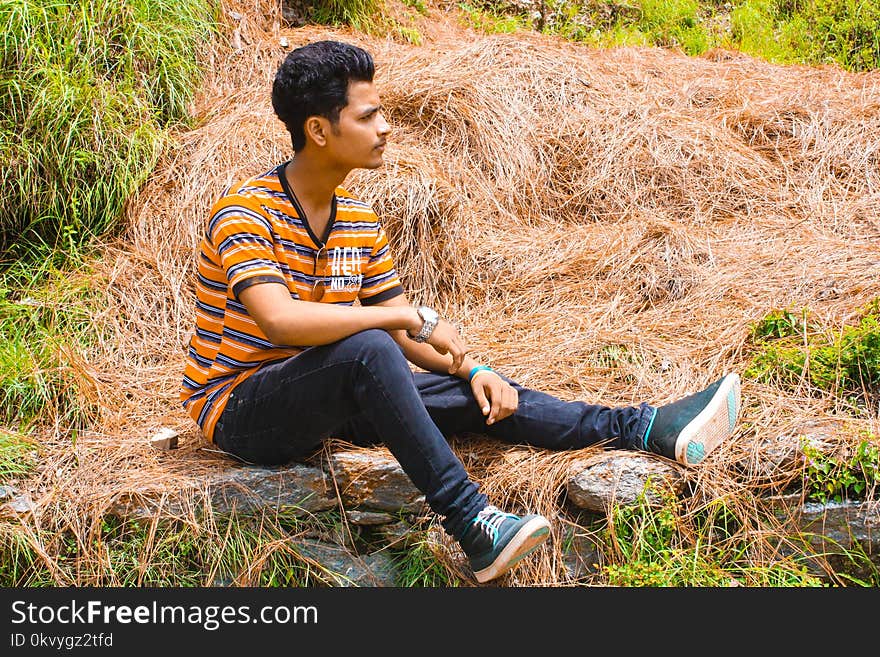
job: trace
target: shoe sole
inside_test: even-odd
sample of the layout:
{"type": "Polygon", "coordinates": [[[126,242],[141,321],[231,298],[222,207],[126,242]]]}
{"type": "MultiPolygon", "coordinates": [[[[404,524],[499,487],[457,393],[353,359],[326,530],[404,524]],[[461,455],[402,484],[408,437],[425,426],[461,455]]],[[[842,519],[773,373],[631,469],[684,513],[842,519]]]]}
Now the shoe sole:
{"type": "Polygon", "coordinates": [[[675,460],[686,466],[692,466],[700,463],[733,432],[741,406],[741,381],[738,374],[733,373],[726,376],[708,404],[680,433],[675,444],[675,460]]]}
{"type": "Polygon", "coordinates": [[[479,583],[484,583],[502,575],[512,568],[523,558],[538,548],[549,536],[549,522],[544,518],[539,516],[531,519],[520,528],[503,549],[496,559],[487,567],[473,573],[479,583]]]}

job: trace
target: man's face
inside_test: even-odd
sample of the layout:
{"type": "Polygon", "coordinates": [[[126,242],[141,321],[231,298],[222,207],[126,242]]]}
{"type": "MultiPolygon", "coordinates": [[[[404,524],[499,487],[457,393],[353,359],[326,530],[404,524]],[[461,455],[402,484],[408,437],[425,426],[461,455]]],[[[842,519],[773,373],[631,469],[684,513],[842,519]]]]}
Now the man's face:
{"type": "Polygon", "coordinates": [[[349,82],[348,93],[348,103],[340,112],[339,118],[335,125],[331,125],[331,132],[326,143],[334,160],[351,169],[358,168],[376,169],[383,164],[382,158],[388,133],[390,128],[383,115],[378,93],[373,82],[349,82]]]}

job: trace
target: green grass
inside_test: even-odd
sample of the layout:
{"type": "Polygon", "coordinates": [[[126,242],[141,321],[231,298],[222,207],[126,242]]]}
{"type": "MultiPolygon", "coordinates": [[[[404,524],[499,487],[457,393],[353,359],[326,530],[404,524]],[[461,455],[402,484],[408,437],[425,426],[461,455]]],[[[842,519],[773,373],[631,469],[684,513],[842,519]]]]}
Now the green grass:
{"type": "MultiPolygon", "coordinates": [[[[377,36],[390,37],[420,46],[424,38],[416,27],[402,23],[388,12],[384,0],[317,0],[313,2],[302,3],[305,16],[310,22],[337,27],[349,26],[358,31],[377,36]]],[[[414,11],[407,17],[410,23],[414,14],[423,16],[428,14],[428,10],[422,0],[404,0],[404,4],[414,11]]]]}
{"type": "Polygon", "coordinates": [[[468,23],[477,29],[490,33],[510,32],[520,29],[532,29],[599,46],[655,46],[676,48],[689,55],[699,55],[714,47],[733,49],[776,63],[835,64],[854,71],[872,70],[880,67],[880,4],[863,0],[732,0],[729,4],[711,0],[633,0],[629,2],[602,0],[547,0],[543,16],[534,17],[511,5],[491,0],[471,0],[460,6],[468,23]]]}
{"type": "Polygon", "coordinates": [[[745,53],[781,63],[792,63],[798,60],[796,52],[792,47],[791,40],[785,37],[791,28],[797,27],[804,28],[803,21],[795,17],[779,24],[775,17],[775,2],[771,0],[746,0],[737,4],[730,15],[731,33],[731,43],[738,49],[745,53]]]}
{"type": "Polygon", "coordinates": [[[424,16],[429,15],[429,11],[423,1],[424,0],[403,0],[403,3],[407,6],[416,10],[420,14],[424,16]]]}
{"type": "Polygon", "coordinates": [[[631,587],[678,587],[683,586],[722,587],[734,585],[765,587],[813,587],[822,585],[818,579],[808,574],[806,568],[788,559],[766,565],[754,566],[753,542],[743,529],[734,511],[722,500],[713,501],[704,509],[688,518],[684,517],[681,501],[668,491],[657,490],[662,504],[650,504],[644,492],[634,505],[616,507],[605,533],[608,551],[614,558],[602,569],[611,585],[631,587]]]}
{"type": "Polygon", "coordinates": [[[640,0],[641,16],[638,22],[639,30],[646,35],[651,44],[668,47],[679,47],[687,54],[693,55],[703,53],[709,46],[709,35],[700,20],[700,3],[695,0],[640,0]]]}
{"type": "Polygon", "coordinates": [[[513,33],[522,29],[531,29],[532,25],[526,14],[506,12],[494,3],[466,2],[459,2],[458,7],[463,13],[466,23],[477,29],[486,33],[513,33]]]}
{"type": "Polygon", "coordinates": [[[316,0],[310,4],[310,18],[319,23],[330,25],[349,25],[355,29],[369,33],[373,33],[387,22],[383,12],[383,0],[316,0]]]}
{"type": "MultiPolygon", "coordinates": [[[[260,552],[274,541],[284,540],[285,536],[277,526],[261,524],[250,518],[223,518],[217,527],[211,529],[170,521],[162,521],[152,535],[148,526],[136,522],[118,523],[105,522],[102,540],[106,543],[110,566],[114,579],[124,586],[136,585],[159,586],[202,586],[232,582],[260,557],[260,552]]],[[[290,586],[305,585],[308,567],[293,552],[277,549],[261,560],[254,579],[262,586],[290,586]]]]}
{"type": "Polygon", "coordinates": [[[0,424],[24,430],[38,417],[72,431],[87,425],[96,410],[83,404],[71,358],[98,337],[88,322],[89,289],[81,284],[71,286],[69,272],[82,267],[96,238],[117,230],[126,203],[148,177],[175,126],[190,123],[190,104],[200,81],[199,54],[218,33],[219,4],[212,0],[126,0],[115,4],[91,0],[0,0],[0,208],[0,354],[0,424]]]}
{"type": "Polygon", "coordinates": [[[34,548],[25,533],[10,523],[0,522],[0,587],[48,587],[56,585],[49,567],[34,548]]]}
{"type": "Polygon", "coordinates": [[[255,586],[268,587],[327,586],[334,579],[297,552],[296,528],[300,523],[255,516],[230,516],[196,524],[168,518],[155,521],[122,520],[109,515],[88,536],[76,535],[68,529],[56,532],[45,531],[39,534],[40,550],[53,561],[54,577],[26,534],[10,524],[0,524],[0,586],[57,586],[60,580],[77,581],[77,577],[86,577],[97,585],[179,587],[221,586],[243,581],[255,586]]]}
{"type": "Polygon", "coordinates": [[[0,428],[0,484],[12,477],[28,474],[37,463],[37,457],[38,445],[28,436],[0,428]]]}
{"type": "Polygon", "coordinates": [[[80,387],[84,383],[76,374],[72,354],[82,354],[89,345],[100,338],[99,330],[91,321],[93,297],[85,265],[80,265],[75,277],[69,269],[59,269],[49,260],[38,265],[24,266],[19,263],[0,276],[0,425],[17,428],[24,433],[33,422],[40,420],[49,422],[74,435],[76,430],[83,428],[95,417],[97,409],[83,402],[80,387]]]}
{"type": "MultiPolygon", "coordinates": [[[[249,585],[272,588],[283,587],[338,586],[346,578],[317,566],[298,546],[303,537],[326,536],[340,521],[336,511],[302,517],[258,515],[207,516],[194,523],[178,519],[124,520],[109,515],[92,524],[85,520],[77,529],[44,527],[36,535],[0,521],[0,586],[56,586],[67,581],[96,585],[183,587],[249,585]]],[[[658,496],[645,493],[634,504],[615,507],[609,519],[598,519],[588,528],[604,556],[600,570],[591,577],[591,582],[624,587],[819,587],[831,585],[806,568],[812,562],[816,572],[825,555],[847,560],[863,569],[871,563],[858,547],[835,546],[833,555],[817,554],[810,544],[811,535],[796,536],[782,547],[779,527],[768,524],[761,530],[761,517],[749,508],[748,528],[739,515],[746,510],[721,499],[712,500],[696,510],[670,492],[658,496]]],[[[414,531],[404,545],[386,547],[392,554],[398,587],[457,587],[463,584],[425,537],[414,531]]],[[[876,573],[866,579],[835,572],[831,577],[837,585],[876,586],[876,573]]]]}
{"type": "Polygon", "coordinates": [[[805,308],[798,314],[789,309],[774,310],[751,326],[750,341],[754,350],[751,362],[744,371],[744,376],[789,390],[796,390],[805,384],[819,394],[831,393],[855,409],[864,408],[880,390],[880,298],[860,310],[857,322],[832,329],[814,324],[805,308]]]}
{"type": "Polygon", "coordinates": [[[0,207],[0,267],[25,256],[34,259],[74,255],[98,237],[117,227],[126,201],[149,176],[167,140],[167,130],[176,123],[189,121],[189,106],[201,75],[197,55],[215,34],[217,6],[212,0],[129,0],[110,4],[98,0],[0,0],[0,207]]]}
{"type": "Polygon", "coordinates": [[[871,0],[778,0],[773,6],[775,10],[773,14],[780,34],[799,61],[811,64],[836,64],[851,70],[862,71],[877,69],[880,65],[880,4],[871,0]]]}
{"type": "Polygon", "coordinates": [[[460,583],[439,560],[437,554],[432,550],[428,539],[414,541],[408,541],[404,548],[394,550],[394,562],[398,573],[396,585],[403,587],[458,587],[460,583]]]}
{"type": "Polygon", "coordinates": [[[841,502],[845,500],[863,500],[869,494],[872,498],[880,483],[880,440],[869,432],[864,432],[859,442],[844,455],[836,454],[826,454],[816,447],[805,441],[801,445],[806,461],[803,487],[807,494],[807,498],[824,504],[830,501],[841,502]]]}

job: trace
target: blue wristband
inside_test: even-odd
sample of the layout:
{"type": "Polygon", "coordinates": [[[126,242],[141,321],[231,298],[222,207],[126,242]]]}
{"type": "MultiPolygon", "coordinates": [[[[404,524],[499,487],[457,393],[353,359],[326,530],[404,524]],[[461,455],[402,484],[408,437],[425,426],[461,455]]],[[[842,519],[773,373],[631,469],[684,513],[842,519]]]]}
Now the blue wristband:
{"type": "Polygon", "coordinates": [[[494,372],[490,367],[483,365],[480,365],[473,367],[469,374],[469,381],[471,381],[477,373],[481,371],[485,371],[494,372]]]}

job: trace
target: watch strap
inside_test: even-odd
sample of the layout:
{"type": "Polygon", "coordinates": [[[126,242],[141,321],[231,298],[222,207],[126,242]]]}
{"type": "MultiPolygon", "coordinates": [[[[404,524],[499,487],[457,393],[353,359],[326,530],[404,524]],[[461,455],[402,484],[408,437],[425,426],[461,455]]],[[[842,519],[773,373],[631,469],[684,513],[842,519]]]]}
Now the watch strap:
{"type": "Polygon", "coordinates": [[[422,313],[422,309],[427,307],[421,306],[416,310],[423,321],[423,325],[416,335],[410,335],[409,337],[415,341],[421,343],[427,341],[440,320],[438,319],[429,319],[422,313]]]}

